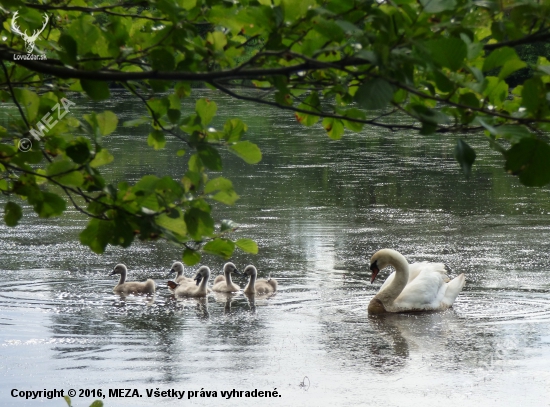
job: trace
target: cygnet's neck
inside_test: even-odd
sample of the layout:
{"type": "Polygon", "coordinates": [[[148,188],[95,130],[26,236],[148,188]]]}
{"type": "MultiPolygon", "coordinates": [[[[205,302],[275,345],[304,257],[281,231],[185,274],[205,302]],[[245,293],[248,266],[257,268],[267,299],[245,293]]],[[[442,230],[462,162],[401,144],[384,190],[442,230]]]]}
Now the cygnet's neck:
{"type": "Polygon", "coordinates": [[[227,285],[230,286],[233,284],[232,281],[231,276],[231,272],[228,270],[224,270],[224,271],[226,282],[227,285]]]}
{"type": "Polygon", "coordinates": [[[200,284],[199,284],[197,292],[200,293],[206,294],[207,292],[207,288],[208,282],[210,275],[209,271],[205,273],[207,275],[202,275],[202,278],[200,284]]]}
{"type": "Polygon", "coordinates": [[[250,276],[249,282],[246,288],[244,289],[248,290],[249,289],[254,290],[255,288],[255,283],[257,278],[257,274],[254,270],[250,276]]]}
{"type": "Polygon", "coordinates": [[[389,264],[395,268],[395,275],[391,283],[378,293],[374,297],[386,305],[394,301],[401,293],[407,284],[409,277],[409,265],[406,259],[399,253],[393,250],[390,256],[389,264]]]}
{"type": "Polygon", "coordinates": [[[118,285],[120,285],[124,283],[126,279],[127,273],[125,270],[122,270],[120,274],[120,277],[118,285]]]}

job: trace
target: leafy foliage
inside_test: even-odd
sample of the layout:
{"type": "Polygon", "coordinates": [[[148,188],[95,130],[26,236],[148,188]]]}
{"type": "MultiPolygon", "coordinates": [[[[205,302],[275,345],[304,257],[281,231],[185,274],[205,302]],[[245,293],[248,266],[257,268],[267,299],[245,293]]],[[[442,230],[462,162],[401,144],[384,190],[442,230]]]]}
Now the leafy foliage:
{"type": "MultiPolygon", "coordinates": [[[[68,202],[91,219],[79,239],[99,254],[110,244],[126,247],[134,241],[164,238],[182,246],[182,260],[187,264],[196,264],[202,252],[230,258],[235,248],[257,254],[258,246],[248,239],[231,240],[229,234],[236,228],[228,221],[216,222],[212,213],[212,202],[232,205],[239,198],[230,180],[208,174],[224,168],[219,149],[226,149],[250,165],[262,159],[260,148],[246,139],[247,125],[237,118],[228,118],[221,129],[212,127],[218,109],[214,100],[198,99],[194,111],[182,111],[182,101],[190,96],[193,83],[198,81],[233,97],[288,110],[305,126],[319,126],[334,140],[344,137],[346,129],[359,132],[366,126],[424,134],[451,132],[456,134],[455,156],[466,175],[471,172],[476,152],[462,139],[483,134],[494,149],[504,155],[507,170],[527,186],[541,186],[550,183],[550,151],[545,134],[550,128],[550,63],[548,57],[550,6],[547,2],[519,1],[416,0],[384,1],[329,0],[157,1],[147,0],[134,3],[92,2],[90,6],[9,1],[0,9],[1,33],[8,40],[0,45],[0,97],[17,116],[11,115],[8,128],[0,128],[0,193],[25,200],[40,217],[61,216],[68,202]],[[142,108],[142,117],[122,126],[149,126],[147,142],[154,150],[165,148],[167,139],[178,139],[183,146],[173,153],[187,160],[187,168],[178,179],[148,175],[132,185],[125,182],[108,184],[101,172],[114,158],[102,143],[121,124],[113,111],[89,112],[81,117],[63,113],[73,108],[68,96],[77,92],[97,102],[110,99],[112,85],[124,87],[142,108]],[[43,53],[47,60],[26,60],[24,40],[10,29],[10,18],[19,10],[21,29],[30,32],[41,25],[43,12],[51,16],[49,25],[36,41],[35,53],[43,53]],[[33,141],[31,150],[21,148],[23,138],[33,141]]],[[[21,206],[11,200],[4,206],[4,221],[14,227],[23,215],[21,206]]]]}

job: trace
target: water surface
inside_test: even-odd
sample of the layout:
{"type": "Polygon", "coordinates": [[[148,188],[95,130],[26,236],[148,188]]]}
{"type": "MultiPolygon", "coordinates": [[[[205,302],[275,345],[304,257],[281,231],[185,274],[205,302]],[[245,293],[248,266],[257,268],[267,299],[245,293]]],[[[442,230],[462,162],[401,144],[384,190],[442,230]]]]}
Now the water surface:
{"type": "MultiPolygon", "coordinates": [[[[138,243],[128,249],[110,248],[100,257],[79,244],[77,238],[87,221],[72,209],[63,218],[43,220],[26,211],[20,227],[0,229],[0,351],[0,399],[3,405],[23,406],[37,403],[9,397],[10,390],[85,389],[131,388],[142,392],[143,398],[125,399],[105,398],[106,405],[129,406],[192,404],[234,406],[263,404],[269,406],[380,405],[389,406],[482,405],[492,406],[546,405],[550,392],[550,256],[550,212],[549,189],[527,189],[503,171],[503,159],[485,145],[482,135],[467,139],[477,148],[478,158],[470,181],[463,178],[452,156],[456,135],[426,137],[369,129],[334,142],[324,135],[321,127],[303,128],[287,113],[235,101],[209,91],[195,90],[195,96],[206,96],[218,103],[219,125],[239,112],[249,126],[249,138],[261,147],[264,159],[257,165],[247,165],[229,153],[223,154],[224,176],[230,177],[241,199],[231,208],[216,205],[214,212],[241,225],[235,237],[253,237],[261,247],[259,256],[237,253],[233,260],[241,268],[253,262],[262,277],[270,274],[279,280],[280,292],[269,298],[258,298],[253,302],[241,294],[232,296],[210,295],[206,301],[174,299],[165,287],[167,270],[180,256],[179,249],[165,242],[138,243]],[[382,272],[377,283],[370,285],[369,257],[378,249],[389,246],[403,253],[410,262],[427,260],[447,263],[453,276],[465,272],[468,283],[452,309],[442,313],[396,315],[385,318],[368,318],[365,308],[389,272],[382,272]],[[116,295],[111,291],[117,280],[107,275],[118,262],[127,264],[132,279],[154,278],[160,288],[154,298],[116,295]],[[148,399],[145,389],[216,390],[219,398],[148,399]],[[277,390],[282,397],[261,399],[221,398],[221,390],[254,390],[277,390]]],[[[186,158],[177,157],[178,141],[169,140],[166,149],[156,152],[146,145],[147,128],[121,128],[105,142],[117,161],[108,168],[110,180],[135,180],[148,173],[181,177],[186,170],[186,158]]],[[[113,109],[125,121],[141,116],[136,101],[120,94],[99,109],[113,109]]],[[[206,256],[203,261],[218,275],[224,262],[220,259],[206,256]]],[[[94,106],[82,99],[74,113],[77,117],[94,106]]],[[[93,398],[75,398],[74,405],[87,406],[93,398]]],[[[61,406],[63,401],[40,399],[42,405],[61,406]]]]}

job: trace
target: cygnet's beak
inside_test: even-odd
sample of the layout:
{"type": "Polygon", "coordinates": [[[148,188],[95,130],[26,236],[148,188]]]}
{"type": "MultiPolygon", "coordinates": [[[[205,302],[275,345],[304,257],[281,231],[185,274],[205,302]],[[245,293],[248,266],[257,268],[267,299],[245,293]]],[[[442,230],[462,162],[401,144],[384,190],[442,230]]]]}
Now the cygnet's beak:
{"type": "Polygon", "coordinates": [[[371,279],[371,283],[372,285],[376,277],[380,270],[379,269],[377,265],[377,264],[376,260],[374,263],[370,265],[370,269],[372,272],[371,279]]]}
{"type": "Polygon", "coordinates": [[[232,272],[238,275],[242,275],[244,273],[239,272],[238,269],[235,268],[232,272]]]}
{"type": "Polygon", "coordinates": [[[165,277],[169,277],[172,273],[175,273],[175,271],[176,270],[172,269],[167,273],[169,274],[165,277]]]}
{"type": "Polygon", "coordinates": [[[114,270],[108,275],[111,276],[116,274],[116,271],[114,270]]]}
{"type": "Polygon", "coordinates": [[[197,286],[201,284],[200,283],[202,280],[203,276],[200,274],[199,274],[193,279],[197,281],[196,284],[197,286]]]}

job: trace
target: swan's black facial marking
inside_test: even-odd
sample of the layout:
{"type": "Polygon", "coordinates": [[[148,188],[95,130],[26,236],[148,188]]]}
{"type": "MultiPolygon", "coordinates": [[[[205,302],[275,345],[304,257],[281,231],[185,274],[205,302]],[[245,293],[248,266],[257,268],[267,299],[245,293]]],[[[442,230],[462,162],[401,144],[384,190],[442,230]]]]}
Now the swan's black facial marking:
{"type": "Polygon", "coordinates": [[[371,280],[371,284],[373,283],[376,277],[380,270],[377,264],[377,259],[375,262],[370,265],[370,270],[372,271],[371,280]]]}

